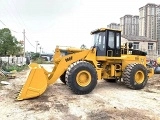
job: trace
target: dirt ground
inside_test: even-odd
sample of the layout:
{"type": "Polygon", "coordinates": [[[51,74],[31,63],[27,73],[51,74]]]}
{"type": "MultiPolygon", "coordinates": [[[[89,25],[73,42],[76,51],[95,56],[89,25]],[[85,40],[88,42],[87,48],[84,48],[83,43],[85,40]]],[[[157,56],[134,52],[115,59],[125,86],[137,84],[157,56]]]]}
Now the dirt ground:
{"type": "MultiPolygon", "coordinates": [[[[20,101],[16,101],[15,97],[17,96],[17,92],[20,90],[26,79],[29,73],[29,70],[18,73],[16,79],[12,79],[8,80],[11,84],[7,85],[3,85],[0,89],[0,120],[60,120],[160,120],[160,75],[156,75],[151,79],[149,79],[148,83],[144,89],[140,90],[132,90],[126,87],[121,83],[107,83],[106,81],[100,80],[94,90],[90,94],[84,95],[76,95],[71,92],[70,89],[59,80],[54,84],[48,87],[44,94],[37,98],[28,100],[20,101]]],[[[48,65],[44,67],[47,69],[51,69],[53,67],[48,65]]]]}

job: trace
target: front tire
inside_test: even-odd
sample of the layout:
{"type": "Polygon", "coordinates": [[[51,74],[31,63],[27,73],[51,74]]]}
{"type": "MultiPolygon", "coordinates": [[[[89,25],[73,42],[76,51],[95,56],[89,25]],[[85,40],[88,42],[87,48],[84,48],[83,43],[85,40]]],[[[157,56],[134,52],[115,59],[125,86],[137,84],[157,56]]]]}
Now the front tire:
{"type": "Polygon", "coordinates": [[[91,63],[84,61],[79,61],[74,63],[68,68],[68,69],[66,73],[66,77],[65,77],[67,85],[69,86],[72,91],[76,94],[82,95],[83,94],[87,94],[91,92],[95,87],[97,83],[97,75],[96,71],[94,67],[91,63]]]}
{"type": "Polygon", "coordinates": [[[147,70],[144,65],[135,63],[134,64],[132,63],[128,65],[127,66],[124,71],[123,74],[123,80],[125,85],[130,88],[133,89],[137,90],[142,89],[144,88],[148,80],[147,71],[147,70]]]}

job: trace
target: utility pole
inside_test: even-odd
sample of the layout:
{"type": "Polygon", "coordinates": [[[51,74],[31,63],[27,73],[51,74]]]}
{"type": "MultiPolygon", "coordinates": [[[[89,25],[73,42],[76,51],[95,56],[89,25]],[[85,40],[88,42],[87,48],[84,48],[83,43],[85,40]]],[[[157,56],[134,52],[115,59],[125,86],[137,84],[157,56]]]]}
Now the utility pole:
{"type": "Polygon", "coordinates": [[[40,47],[40,55],[41,53],[42,47],[40,47]]]}
{"type": "Polygon", "coordinates": [[[37,48],[39,44],[39,41],[35,41],[36,43],[36,54],[37,52],[37,48]]]}
{"type": "Polygon", "coordinates": [[[24,41],[23,39],[23,47],[24,45],[23,49],[24,48],[22,60],[22,65],[23,63],[23,58],[25,58],[25,28],[22,33],[23,33],[23,37],[24,41]]]}
{"type": "Polygon", "coordinates": [[[25,28],[23,32],[24,42],[24,52],[23,57],[25,57],[25,28]]]}
{"type": "Polygon", "coordinates": [[[41,48],[42,50],[41,50],[43,54],[43,49],[44,48],[41,48]]]}
{"type": "Polygon", "coordinates": [[[41,53],[42,47],[40,45],[40,52],[39,57],[41,57],[41,53]]]}

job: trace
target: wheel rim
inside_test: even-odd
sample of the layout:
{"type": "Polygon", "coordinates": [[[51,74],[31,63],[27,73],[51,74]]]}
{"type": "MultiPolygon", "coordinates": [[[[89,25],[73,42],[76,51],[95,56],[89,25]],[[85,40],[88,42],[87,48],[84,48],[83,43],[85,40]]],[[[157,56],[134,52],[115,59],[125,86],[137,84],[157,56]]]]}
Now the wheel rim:
{"type": "Polygon", "coordinates": [[[144,73],[143,72],[139,70],[140,71],[137,71],[135,75],[135,79],[136,83],[141,84],[144,80],[144,73]]]}
{"type": "Polygon", "coordinates": [[[81,71],[77,74],[76,79],[77,84],[80,86],[84,87],[88,85],[89,85],[89,84],[91,81],[91,75],[88,71],[84,70],[82,71],[81,71]]]}

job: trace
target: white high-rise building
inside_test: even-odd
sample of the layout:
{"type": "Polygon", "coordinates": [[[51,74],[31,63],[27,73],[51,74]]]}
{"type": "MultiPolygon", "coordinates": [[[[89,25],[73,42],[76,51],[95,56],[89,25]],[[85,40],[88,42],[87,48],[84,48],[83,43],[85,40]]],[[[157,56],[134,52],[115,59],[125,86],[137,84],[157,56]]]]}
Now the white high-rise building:
{"type": "Polygon", "coordinates": [[[128,15],[124,15],[126,16],[120,18],[120,28],[122,31],[122,35],[134,35],[138,36],[139,32],[139,16],[128,15]]]}
{"type": "Polygon", "coordinates": [[[156,12],[157,6],[158,5],[149,3],[144,6],[140,8],[139,9],[139,35],[141,36],[145,36],[152,39],[156,40],[156,20],[157,22],[156,17],[156,12]]]}
{"type": "Polygon", "coordinates": [[[156,15],[157,18],[156,21],[157,28],[156,26],[157,30],[156,28],[156,35],[158,36],[156,36],[158,43],[157,41],[158,54],[160,54],[160,5],[158,7],[157,5],[156,15]]]}
{"type": "Polygon", "coordinates": [[[158,5],[153,3],[149,3],[144,6],[140,8],[139,9],[139,35],[141,36],[145,36],[152,39],[157,40],[157,50],[159,55],[160,53],[160,5],[158,5]]]}
{"type": "Polygon", "coordinates": [[[111,24],[107,25],[107,28],[120,30],[120,24],[114,23],[109,23],[111,24]]]}
{"type": "Polygon", "coordinates": [[[139,16],[133,16],[132,19],[132,35],[134,35],[138,36],[139,34],[139,16]]]}

